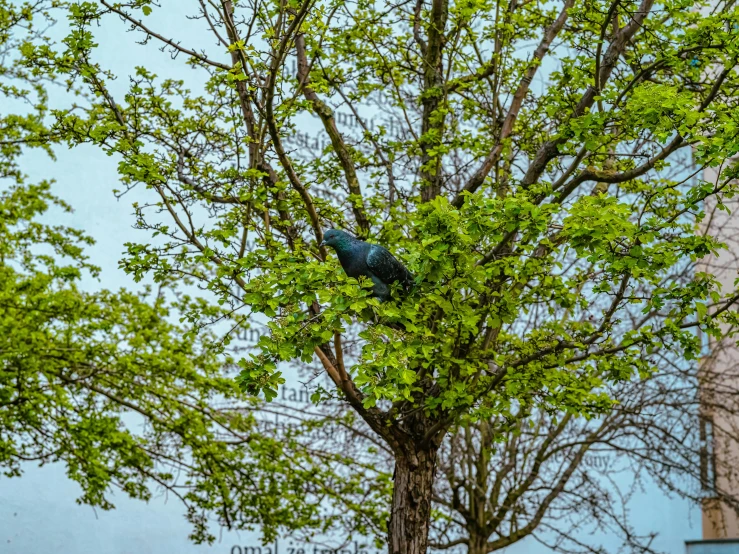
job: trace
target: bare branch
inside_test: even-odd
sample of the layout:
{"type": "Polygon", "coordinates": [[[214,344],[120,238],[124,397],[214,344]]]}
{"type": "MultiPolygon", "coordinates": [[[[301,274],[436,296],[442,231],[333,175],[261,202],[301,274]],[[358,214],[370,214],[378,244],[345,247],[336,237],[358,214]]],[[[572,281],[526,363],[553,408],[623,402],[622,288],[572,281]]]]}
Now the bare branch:
{"type": "Polygon", "coordinates": [[[112,5],[105,0],[100,0],[100,3],[113,12],[117,14],[122,18],[129,22],[135,27],[146,33],[149,36],[153,37],[171,47],[176,51],[192,57],[207,65],[228,71],[230,68],[229,66],[210,59],[205,55],[183,47],[177,43],[153,31],[140,20],[136,19],[124,11],[112,5]]]}
{"type": "Polygon", "coordinates": [[[310,85],[310,71],[307,58],[304,35],[300,32],[296,37],[295,42],[298,65],[298,76],[301,88],[305,97],[311,104],[315,112],[322,121],[325,131],[329,135],[335,153],[339,160],[345,175],[350,194],[350,202],[359,230],[357,234],[363,237],[369,236],[369,224],[365,211],[361,189],[359,181],[350,152],[342,136],[337,127],[333,112],[326,103],[321,100],[310,85]]]}

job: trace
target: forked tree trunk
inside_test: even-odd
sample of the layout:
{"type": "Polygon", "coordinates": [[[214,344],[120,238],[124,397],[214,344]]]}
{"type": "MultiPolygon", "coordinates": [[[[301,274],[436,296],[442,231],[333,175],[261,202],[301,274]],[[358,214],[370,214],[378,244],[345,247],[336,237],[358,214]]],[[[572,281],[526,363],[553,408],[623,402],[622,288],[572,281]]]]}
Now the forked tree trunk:
{"type": "Polygon", "coordinates": [[[468,554],[488,554],[487,542],[487,538],[471,533],[470,534],[468,550],[468,554]]]}
{"type": "Polygon", "coordinates": [[[437,448],[431,446],[430,449],[416,451],[409,455],[397,455],[395,462],[395,475],[391,517],[388,524],[388,542],[390,554],[426,554],[428,544],[432,491],[437,448]]]}

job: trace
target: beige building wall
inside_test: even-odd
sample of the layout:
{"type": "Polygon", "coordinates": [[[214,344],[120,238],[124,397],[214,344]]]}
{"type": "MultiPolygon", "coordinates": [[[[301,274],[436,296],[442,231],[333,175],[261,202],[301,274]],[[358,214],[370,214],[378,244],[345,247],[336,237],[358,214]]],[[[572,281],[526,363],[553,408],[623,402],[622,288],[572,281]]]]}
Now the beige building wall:
{"type": "MultiPolygon", "coordinates": [[[[701,438],[703,442],[703,454],[701,458],[701,472],[704,495],[702,510],[703,539],[739,538],[739,507],[726,497],[739,498],[739,349],[736,345],[738,337],[718,341],[711,339],[704,341],[704,354],[700,363],[701,438]]],[[[717,208],[714,198],[705,202],[706,217],[699,225],[703,232],[709,232],[729,247],[717,256],[706,257],[697,264],[696,270],[708,272],[716,276],[722,286],[722,295],[728,295],[738,288],[736,281],[739,276],[739,198],[727,203],[730,213],[717,208]]],[[[714,169],[706,169],[702,178],[713,183],[718,183],[718,172],[714,169]]]]}

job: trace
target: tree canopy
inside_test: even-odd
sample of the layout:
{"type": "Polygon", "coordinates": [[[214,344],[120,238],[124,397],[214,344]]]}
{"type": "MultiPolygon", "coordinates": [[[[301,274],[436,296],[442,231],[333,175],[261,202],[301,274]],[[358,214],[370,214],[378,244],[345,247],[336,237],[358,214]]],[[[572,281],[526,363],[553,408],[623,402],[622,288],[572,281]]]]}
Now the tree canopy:
{"type": "MultiPolygon", "coordinates": [[[[316,414],[309,423],[293,418],[291,426],[270,424],[258,400],[241,392],[234,379],[237,367],[216,333],[188,324],[184,315],[194,310],[217,321],[228,314],[180,291],[167,280],[136,292],[86,288],[79,284],[86,275],[96,281],[100,271],[84,252],[95,240],[79,230],[50,223],[49,209],[67,213],[73,208],[52,194],[53,182],[31,183],[24,171],[23,146],[43,147],[52,155],[55,136],[46,116],[53,81],[11,63],[2,66],[4,105],[13,106],[13,100],[29,98],[17,113],[0,114],[0,408],[0,469],[5,477],[21,477],[31,464],[60,463],[81,489],[77,502],[106,510],[114,508],[115,489],[143,502],[164,491],[182,503],[195,542],[214,541],[214,526],[259,530],[264,540],[273,540],[277,533],[306,529],[310,534],[336,527],[358,531],[380,525],[371,519],[383,511],[376,499],[386,496],[386,477],[367,465],[348,447],[328,447],[332,440],[349,440],[332,427],[333,438],[324,429],[328,424],[348,427],[346,418],[316,414]],[[363,502],[363,510],[349,509],[358,499],[363,502]],[[352,475],[341,471],[351,460],[352,475]],[[331,510],[333,499],[339,502],[342,510],[331,510]]],[[[17,6],[0,1],[0,42],[6,62],[33,42],[46,45],[48,40],[35,30],[52,21],[41,4],[17,6]]]]}
{"type": "Polygon", "coordinates": [[[448,430],[458,424],[494,416],[517,422],[543,411],[590,418],[614,406],[606,385],[658,373],[662,351],[694,360],[699,350],[697,328],[721,337],[720,322],[733,322],[736,290],[720,290],[714,275],[689,271],[691,263],[722,248],[721,242],[698,229],[707,197],[719,204],[737,192],[730,158],[737,153],[737,73],[739,12],[733,1],[651,0],[565,1],[431,0],[374,2],[326,0],[171,2],[101,0],[57,5],[70,26],[64,40],[56,43],[23,42],[15,65],[36,78],[59,80],[80,93],[75,109],[51,109],[49,133],[28,132],[27,141],[91,144],[117,159],[122,192],[135,199],[136,225],[152,237],[130,245],[123,266],[137,280],[149,275],[159,282],[196,284],[218,299],[188,308],[189,323],[198,327],[211,321],[214,304],[229,311],[236,325],[261,317],[270,327],[254,355],[240,360],[239,386],[247,392],[273,398],[283,381],[278,364],[318,359],[333,387],[316,384],[314,399],[342,398],[395,453],[394,491],[387,537],[390,553],[426,551],[436,455],[448,430]],[[339,227],[390,249],[416,277],[412,295],[383,304],[370,297],[371,283],[347,278],[320,242],[327,227],[339,227]],[[137,69],[126,77],[97,58],[98,45],[119,18],[133,30],[130,41],[142,41],[137,69]],[[172,55],[172,63],[190,66],[181,79],[158,78],[146,59],[157,45],[172,55]],[[205,48],[166,24],[187,13],[212,42],[205,48]],[[699,171],[705,167],[720,167],[718,182],[703,182],[699,171]],[[343,346],[356,341],[357,356],[344,355],[343,346]],[[316,138],[303,129],[320,126],[316,138]]]}

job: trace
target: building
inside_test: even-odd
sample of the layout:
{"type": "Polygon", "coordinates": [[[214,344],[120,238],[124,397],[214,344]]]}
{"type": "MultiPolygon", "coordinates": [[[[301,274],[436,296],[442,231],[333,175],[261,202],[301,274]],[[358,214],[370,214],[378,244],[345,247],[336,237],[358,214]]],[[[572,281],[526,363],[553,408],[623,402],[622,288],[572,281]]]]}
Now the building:
{"type": "MultiPolygon", "coordinates": [[[[702,503],[702,541],[686,541],[688,554],[739,554],[739,442],[739,350],[736,337],[717,341],[707,335],[704,339],[704,351],[700,363],[700,436],[702,444],[700,475],[704,497],[702,503]]],[[[716,256],[707,257],[697,263],[696,272],[711,272],[720,283],[723,292],[736,290],[739,271],[739,199],[727,202],[728,211],[721,208],[713,197],[705,201],[705,217],[699,224],[702,230],[710,233],[728,246],[716,256]]],[[[721,182],[718,168],[707,168],[702,179],[720,186],[721,182]]],[[[722,330],[728,333],[731,329],[725,324],[722,330]]]]}

